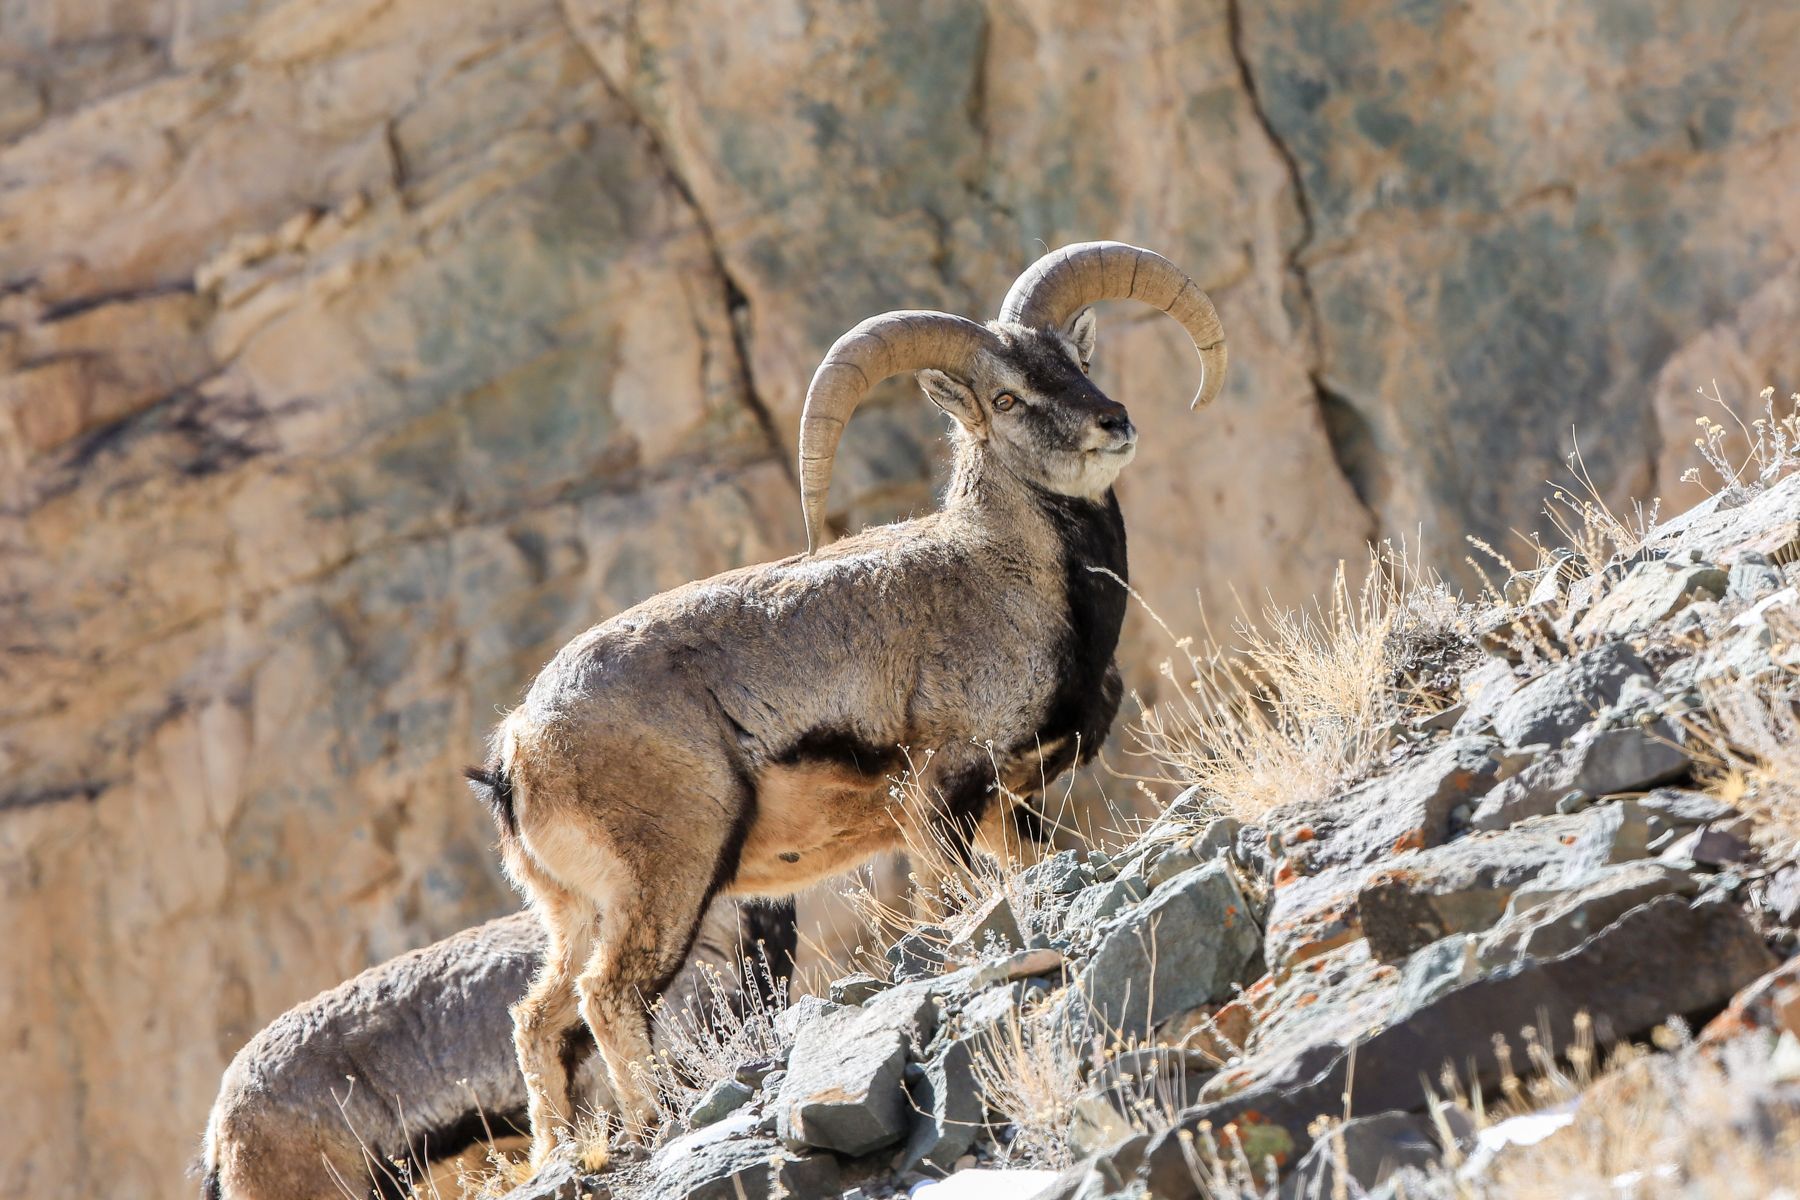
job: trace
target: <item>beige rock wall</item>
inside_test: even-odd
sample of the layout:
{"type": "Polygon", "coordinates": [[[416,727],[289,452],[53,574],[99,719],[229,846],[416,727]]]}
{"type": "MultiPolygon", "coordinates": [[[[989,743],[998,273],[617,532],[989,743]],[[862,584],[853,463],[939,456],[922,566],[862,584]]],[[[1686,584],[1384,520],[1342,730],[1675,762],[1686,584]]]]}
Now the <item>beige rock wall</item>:
{"type": "MultiPolygon", "coordinates": [[[[1232,335],[1233,380],[1214,411],[1187,416],[1194,366],[1176,328],[1123,306],[1105,313],[1100,377],[1147,431],[1124,491],[1137,584],[1177,628],[1196,628],[1195,592],[1221,617],[1241,594],[1299,601],[1372,534],[1423,534],[1438,562],[1461,556],[1460,533],[1529,528],[1573,426],[1611,495],[1672,489],[1714,343],[1729,346],[1732,384],[1791,388],[1792,261],[1800,230],[1793,68],[1800,17],[1781,4],[1445,3],[893,2],[504,0],[27,0],[0,9],[0,672],[1,1077],[25,1091],[0,1168],[6,1194],[178,1194],[221,1066],[268,1016],[374,960],[473,922],[506,904],[483,817],[454,776],[536,667],[572,632],[663,587],[802,544],[788,454],[806,377],[830,339],[862,315],[904,305],[987,314],[1042,242],[1118,236],[1164,250],[1213,291],[1232,335]]],[[[942,430],[906,384],[891,383],[850,430],[835,504],[846,527],[926,506],[942,430]]],[[[1162,636],[1136,621],[1124,656],[1151,689],[1162,636]]]]}

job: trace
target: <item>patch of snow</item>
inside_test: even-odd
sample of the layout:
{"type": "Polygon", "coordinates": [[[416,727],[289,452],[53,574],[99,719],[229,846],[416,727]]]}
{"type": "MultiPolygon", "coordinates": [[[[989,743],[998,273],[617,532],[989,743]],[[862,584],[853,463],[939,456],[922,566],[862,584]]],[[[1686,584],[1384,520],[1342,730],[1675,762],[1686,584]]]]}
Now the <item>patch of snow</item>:
{"type": "Polygon", "coordinates": [[[1058,1178],[1058,1172],[1043,1170],[1015,1170],[973,1168],[957,1172],[942,1180],[926,1181],[918,1184],[908,1193],[912,1200],[1027,1200],[1041,1192],[1058,1178]]]}

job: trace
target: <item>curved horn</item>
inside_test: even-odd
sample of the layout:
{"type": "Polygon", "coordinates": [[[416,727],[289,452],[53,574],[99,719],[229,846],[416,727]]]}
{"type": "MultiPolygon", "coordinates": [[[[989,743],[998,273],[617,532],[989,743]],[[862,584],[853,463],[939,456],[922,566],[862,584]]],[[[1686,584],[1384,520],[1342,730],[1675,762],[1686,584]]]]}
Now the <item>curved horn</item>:
{"type": "Polygon", "coordinates": [[[1110,240],[1072,244],[1043,256],[1018,278],[1004,300],[999,320],[1033,327],[1058,329],[1083,306],[1105,299],[1138,299],[1161,309],[1181,323],[1193,340],[1203,367],[1203,378],[1190,409],[1213,402],[1224,384],[1227,356],[1222,324],[1210,299],[1178,266],[1152,251],[1110,240]]]}
{"type": "Polygon", "coordinates": [[[998,349],[998,341],[985,326],[941,311],[894,311],[865,320],[837,339],[812,377],[802,414],[799,435],[799,476],[809,553],[823,545],[825,509],[837,445],[850,415],[872,387],[895,374],[927,368],[940,369],[967,379],[975,354],[984,349],[998,349]]]}

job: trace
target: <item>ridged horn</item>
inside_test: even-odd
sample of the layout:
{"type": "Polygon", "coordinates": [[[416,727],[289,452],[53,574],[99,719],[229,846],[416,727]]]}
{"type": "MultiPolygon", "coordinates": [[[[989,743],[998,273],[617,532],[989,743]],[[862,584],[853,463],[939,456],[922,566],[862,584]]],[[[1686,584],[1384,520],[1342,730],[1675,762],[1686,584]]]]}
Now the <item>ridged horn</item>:
{"type": "Polygon", "coordinates": [[[961,317],[935,311],[903,310],[869,318],[838,338],[812,377],[800,421],[798,469],[809,553],[823,546],[827,497],[838,443],[851,414],[870,389],[893,375],[926,368],[940,369],[967,381],[975,355],[983,349],[999,349],[998,341],[985,326],[961,317]]]}
{"type": "Polygon", "coordinates": [[[1061,328],[1080,308],[1105,299],[1137,299],[1164,310],[1187,330],[1198,352],[1204,374],[1190,409],[1213,402],[1224,385],[1227,357],[1223,328],[1213,303],[1185,272],[1157,253],[1113,240],[1073,244],[1046,254],[1020,275],[1005,298],[999,320],[1037,328],[1061,328]]]}

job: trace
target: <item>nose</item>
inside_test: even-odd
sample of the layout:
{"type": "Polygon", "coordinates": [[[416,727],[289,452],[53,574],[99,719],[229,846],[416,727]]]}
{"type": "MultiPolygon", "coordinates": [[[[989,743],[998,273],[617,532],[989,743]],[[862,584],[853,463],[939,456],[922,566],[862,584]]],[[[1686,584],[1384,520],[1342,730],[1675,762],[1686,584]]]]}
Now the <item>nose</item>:
{"type": "Polygon", "coordinates": [[[1113,403],[1099,412],[1095,421],[1101,429],[1110,433],[1129,435],[1133,430],[1127,411],[1121,404],[1113,403]]]}

